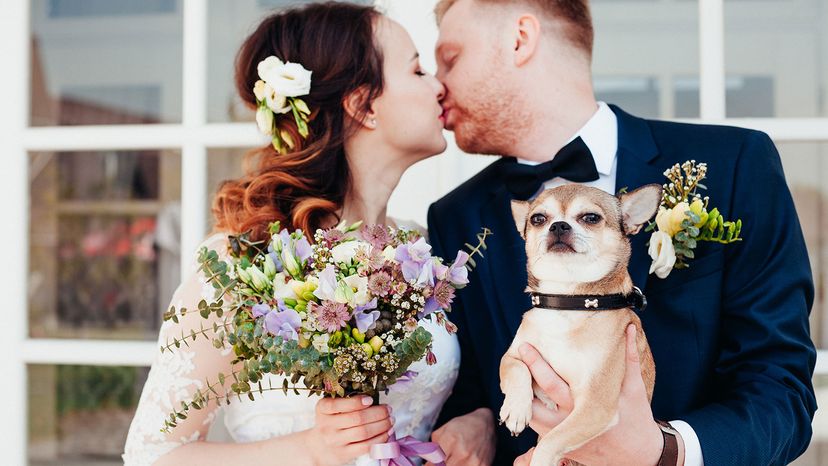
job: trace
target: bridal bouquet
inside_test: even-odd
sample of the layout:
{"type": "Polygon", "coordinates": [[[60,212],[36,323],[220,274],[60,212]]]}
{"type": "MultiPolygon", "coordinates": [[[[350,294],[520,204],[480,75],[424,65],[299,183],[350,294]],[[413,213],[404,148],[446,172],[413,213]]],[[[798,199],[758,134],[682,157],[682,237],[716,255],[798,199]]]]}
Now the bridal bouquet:
{"type": "MultiPolygon", "coordinates": [[[[361,394],[376,397],[396,383],[404,383],[417,375],[407,369],[413,363],[425,357],[430,365],[437,361],[431,350],[432,335],[417,322],[423,318],[433,319],[451,333],[457,328],[445,318],[457,290],[468,283],[469,254],[461,250],[451,263],[431,255],[431,247],[418,232],[382,226],[341,225],[336,228],[317,231],[311,244],[302,231],[288,232],[277,223],[270,226],[271,239],[266,242],[252,242],[247,235],[230,236],[229,260],[221,260],[217,251],[202,248],[199,252],[200,271],[215,290],[214,302],[201,301],[198,306],[199,315],[213,322],[211,326],[185,331],[160,348],[163,353],[202,337],[212,338],[216,349],[232,348],[234,371],[219,374],[168,416],[164,430],[168,431],[192,409],[201,409],[211,401],[229,403],[244,396],[254,400],[254,392],[281,390],[337,397],[361,394]],[[287,375],[281,387],[265,386],[266,374],[287,375]]],[[[163,319],[176,322],[190,310],[170,308],[163,319]]],[[[479,253],[485,246],[485,233],[471,253],[479,253]]]]}

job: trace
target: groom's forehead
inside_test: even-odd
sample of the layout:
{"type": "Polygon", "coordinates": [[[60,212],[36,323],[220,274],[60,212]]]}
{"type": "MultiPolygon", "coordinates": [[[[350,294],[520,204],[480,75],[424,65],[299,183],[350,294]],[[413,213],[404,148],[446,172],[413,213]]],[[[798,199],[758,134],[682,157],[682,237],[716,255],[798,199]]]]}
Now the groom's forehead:
{"type": "Polygon", "coordinates": [[[474,38],[479,32],[479,28],[475,27],[483,20],[482,15],[473,15],[471,10],[465,2],[457,2],[445,13],[439,25],[439,37],[437,47],[445,44],[458,45],[463,42],[474,38]]]}

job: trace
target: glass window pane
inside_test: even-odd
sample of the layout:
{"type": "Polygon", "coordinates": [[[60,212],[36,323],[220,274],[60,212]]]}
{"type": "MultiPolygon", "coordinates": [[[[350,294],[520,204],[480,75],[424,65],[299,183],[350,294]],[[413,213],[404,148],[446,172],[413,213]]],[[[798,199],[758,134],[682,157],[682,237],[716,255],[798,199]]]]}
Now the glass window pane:
{"type": "Polygon", "coordinates": [[[66,0],[31,0],[32,49],[31,60],[31,105],[30,122],[33,126],[161,123],[175,123],[181,121],[182,37],[181,0],[150,0],[138,2],[130,0],[95,0],[82,2],[66,0]]]}
{"type": "Polygon", "coordinates": [[[34,337],[131,339],[156,339],[161,315],[179,281],[179,242],[181,161],[178,151],[113,151],[107,152],[30,153],[31,195],[29,308],[30,335],[34,337]]]}
{"type": "Polygon", "coordinates": [[[828,143],[781,143],[778,144],[787,180],[793,195],[799,219],[801,223],[809,254],[817,293],[811,315],[811,333],[817,348],[828,349],[828,303],[825,292],[828,281],[828,265],[826,261],[828,250],[828,239],[823,232],[828,231],[825,221],[828,205],[827,199],[828,189],[823,181],[828,174],[828,143]]]}
{"type": "Polygon", "coordinates": [[[761,0],[727,0],[725,4],[726,56],[727,77],[741,80],[741,86],[727,86],[727,117],[813,117],[828,116],[828,0],[790,0],[785,2],[761,0]]]}
{"type": "Polygon", "coordinates": [[[208,220],[208,230],[212,230],[215,225],[215,219],[211,211],[212,203],[215,195],[223,182],[241,177],[244,173],[245,155],[252,149],[246,148],[219,148],[208,150],[208,196],[207,200],[208,220]]]}
{"type": "MultiPolygon", "coordinates": [[[[208,102],[208,122],[254,121],[254,113],[241,102],[236,93],[234,83],[234,58],[242,42],[255,28],[260,20],[276,10],[290,6],[314,3],[310,0],[209,0],[208,39],[208,94],[210,98],[208,102]]],[[[373,0],[351,0],[350,3],[373,4],[373,0]]]]}
{"type": "Polygon", "coordinates": [[[148,373],[149,368],[122,367],[30,365],[28,371],[28,456],[30,466],[78,466],[85,465],[106,466],[123,464],[120,457],[132,417],[148,373]]]}
{"type": "Polygon", "coordinates": [[[672,118],[698,112],[698,96],[678,96],[677,77],[698,76],[699,67],[698,30],[698,1],[664,2],[651,2],[635,0],[593,1],[592,9],[596,36],[593,62],[595,92],[599,99],[615,104],[638,116],[652,118],[672,118]]]}

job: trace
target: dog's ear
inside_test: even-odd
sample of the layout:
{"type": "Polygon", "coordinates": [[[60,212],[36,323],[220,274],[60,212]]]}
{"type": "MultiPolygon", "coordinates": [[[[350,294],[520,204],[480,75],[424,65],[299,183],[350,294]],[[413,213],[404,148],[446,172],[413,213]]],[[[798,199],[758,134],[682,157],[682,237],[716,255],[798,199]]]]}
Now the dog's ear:
{"type": "Polygon", "coordinates": [[[511,203],[512,212],[517,229],[523,239],[525,239],[526,218],[529,212],[530,207],[530,203],[526,201],[512,200],[511,203]]]}
{"type": "Polygon", "coordinates": [[[621,194],[619,197],[621,205],[622,221],[625,235],[633,235],[639,232],[644,224],[656,214],[660,205],[662,197],[662,186],[655,184],[649,184],[628,193],[621,194]]]}

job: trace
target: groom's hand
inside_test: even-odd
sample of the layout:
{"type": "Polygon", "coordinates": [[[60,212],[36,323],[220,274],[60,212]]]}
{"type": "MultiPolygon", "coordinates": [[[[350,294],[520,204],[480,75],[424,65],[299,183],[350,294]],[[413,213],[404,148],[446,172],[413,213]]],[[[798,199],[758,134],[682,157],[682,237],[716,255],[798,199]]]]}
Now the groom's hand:
{"type": "MultiPolygon", "coordinates": [[[[662,451],[663,438],[659,427],[654,420],[642,377],[636,342],[636,329],[634,325],[627,327],[626,368],[619,401],[619,419],[617,424],[596,438],[568,454],[568,458],[583,464],[644,465],[657,465],[662,451]]],[[[533,415],[530,427],[542,436],[561,422],[572,411],[573,403],[569,387],[532,346],[527,344],[520,348],[521,358],[529,368],[536,383],[558,406],[559,410],[552,410],[537,399],[533,401],[533,415]]],[[[516,460],[515,465],[528,464],[528,459],[532,456],[530,452],[516,460]]],[[[683,465],[683,443],[679,438],[679,466],[683,465]]]]}
{"type": "MultiPolygon", "coordinates": [[[[487,408],[480,408],[475,411],[452,419],[432,433],[432,440],[438,443],[447,456],[446,466],[477,466],[482,465],[489,466],[493,462],[495,451],[495,444],[494,417],[492,411],[487,408]]],[[[425,466],[433,466],[430,462],[425,466]]]]}

